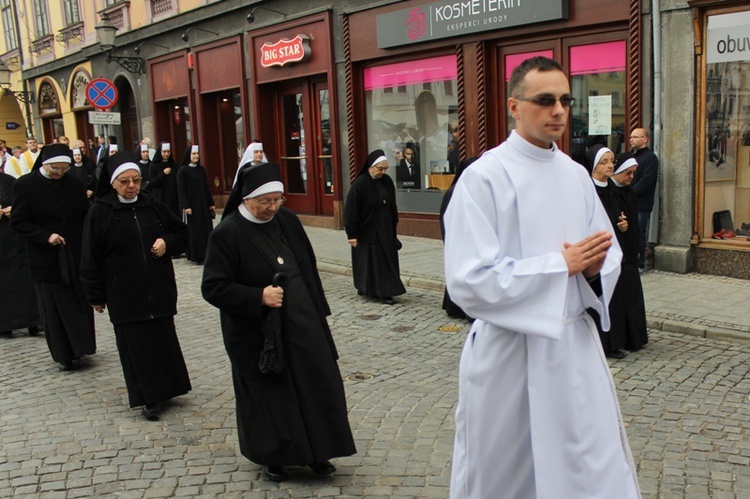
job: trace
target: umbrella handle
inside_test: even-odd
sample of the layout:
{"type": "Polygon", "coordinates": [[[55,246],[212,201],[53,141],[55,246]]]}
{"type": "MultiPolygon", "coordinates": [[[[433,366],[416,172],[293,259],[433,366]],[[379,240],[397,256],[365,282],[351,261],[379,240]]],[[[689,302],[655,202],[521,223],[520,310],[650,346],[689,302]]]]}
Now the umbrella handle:
{"type": "Polygon", "coordinates": [[[283,288],[285,285],[287,280],[287,276],[286,274],[282,272],[278,272],[273,276],[272,281],[272,285],[275,287],[279,287],[279,286],[283,288]]]}

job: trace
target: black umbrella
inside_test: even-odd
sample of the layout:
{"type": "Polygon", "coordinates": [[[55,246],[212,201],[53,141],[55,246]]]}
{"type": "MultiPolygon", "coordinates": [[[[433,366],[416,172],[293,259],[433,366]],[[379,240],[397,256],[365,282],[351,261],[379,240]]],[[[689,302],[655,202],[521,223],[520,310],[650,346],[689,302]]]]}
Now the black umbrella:
{"type": "MultiPolygon", "coordinates": [[[[266,374],[283,372],[285,366],[282,335],[281,312],[281,308],[270,308],[267,313],[261,325],[261,330],[263,334],[264,340],[259,362],[259,369],[261,373],[266,374]]],[[[286,283],[287,278],[286,274],[279,272],[273,276],[272,284],[274,287],[279,286],[283,288],[286,283]]]]}

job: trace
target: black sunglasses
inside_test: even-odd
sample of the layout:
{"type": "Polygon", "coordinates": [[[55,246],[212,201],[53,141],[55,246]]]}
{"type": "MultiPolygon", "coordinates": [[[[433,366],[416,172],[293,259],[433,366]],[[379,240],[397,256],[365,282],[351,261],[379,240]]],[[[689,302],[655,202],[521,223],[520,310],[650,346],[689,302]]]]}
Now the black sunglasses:
{"type": "Polygon", "coordinates": [[[525,97],[515,97],[515,99],[522,101],[532,102],[540,106],[545,107],[553,107],[559,99],[561,105],[564,107],[571,107],[575,103],[575,99],[569,95],[565,95],[558,98],[551,96],[545,96],[533,98],[525,97]]]}

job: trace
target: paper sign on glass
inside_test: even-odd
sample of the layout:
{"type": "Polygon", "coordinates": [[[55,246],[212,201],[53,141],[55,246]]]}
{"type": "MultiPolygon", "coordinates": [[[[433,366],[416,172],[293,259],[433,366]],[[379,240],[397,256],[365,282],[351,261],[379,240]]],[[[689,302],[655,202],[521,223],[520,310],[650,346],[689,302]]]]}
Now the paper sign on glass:
{"type": "Polygon", "coordinates": [[[605,95],[601,96],[588,96],[589,124],[589,135],[610,135],[612,126],[612,104],[611,95],[605,95]]]}

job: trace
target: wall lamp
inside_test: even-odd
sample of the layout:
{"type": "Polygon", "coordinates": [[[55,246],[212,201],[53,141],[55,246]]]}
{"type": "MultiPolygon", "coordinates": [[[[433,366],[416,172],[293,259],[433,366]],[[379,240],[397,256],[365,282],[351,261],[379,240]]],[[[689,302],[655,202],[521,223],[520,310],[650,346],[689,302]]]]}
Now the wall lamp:
{"type": "Polygon", "coordinates": [[[196,30],[205,32],[210,33],[218,37],[218,33],[208,30],[194,26],[192,26],[187,29],[181,36],[181,37],[184,42],[188,42],[189,40],[189,32],[192,30],[196,30]]]}
{"type": "Polygon", "coordinates": [[[28,91],[16,92],[11,90],[10,75],[11,72],[4,63],[0,59],[0,87],[7,93],[11,95],[20,102],[27,103],[33,103],[34,99],[33,92],[28,91]]]}
{"type": "Polygon", "coordinates": [[[107,15],[103,13],[100,16],[101,22],[95,28],[101,51],[106,52],[106,57],[105,62],[109,63],[113,61],[119,64],[122,68],[131,73],[146,74],[146,64],[145,59],[138,57],[129,57],[113,56],[112,51],[114,47],[115,34],[117,27],[111,23],[107,15]]]}
{"type": "Polygon", "coordinates": [[[143,41],[136,46],[135,46],[133,50],[134,50],[135,54],[140,54],[141,50],[141,46],[145,45],[149,45],[157,47],[168,50],[168,47],[157,44],[150,42],[143,41]]]}
{"type": "Polygon", "coordinates": [[[280,11],[272,9],[267,7],[262,6],[258,6],[253,8],[251,12],[248,14],[246,19],[248,23],[253,23],[255,19],[255,12],[258,8],[262,9],[282,15],[286,18],[286,14],[280,11]]]}

